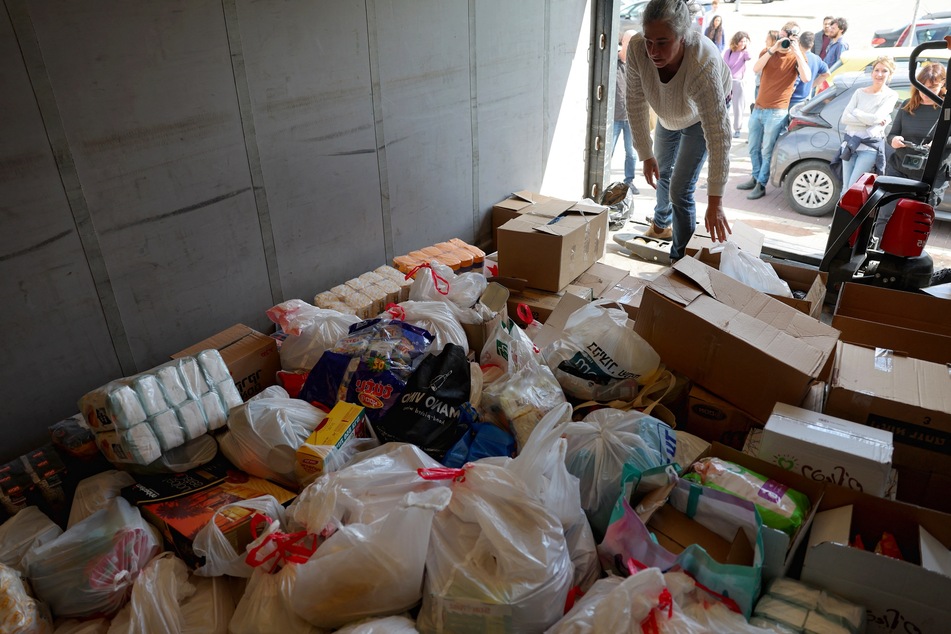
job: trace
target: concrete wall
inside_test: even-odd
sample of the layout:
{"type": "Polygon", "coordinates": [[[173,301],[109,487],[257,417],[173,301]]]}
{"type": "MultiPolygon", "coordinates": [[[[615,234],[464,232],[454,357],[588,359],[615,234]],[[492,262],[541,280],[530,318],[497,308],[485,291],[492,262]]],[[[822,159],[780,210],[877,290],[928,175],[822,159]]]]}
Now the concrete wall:
{"type": "Polygon", "coordinates": [[[416,248],[455,236],[484,245],[489,238],[488,209],[508,192],[527,188],[567,197],[583,196],[590,4],[584,0],[382,0],[318,2],[311,0],[4,0],[0,21],[0,307],[1,463],[45,441],[49,424],[75,412],[79,396],[111,379],[148,369],[177,351],[238,321],[267,331],[266,308],[287,298],[306,298],[416,248]]]}

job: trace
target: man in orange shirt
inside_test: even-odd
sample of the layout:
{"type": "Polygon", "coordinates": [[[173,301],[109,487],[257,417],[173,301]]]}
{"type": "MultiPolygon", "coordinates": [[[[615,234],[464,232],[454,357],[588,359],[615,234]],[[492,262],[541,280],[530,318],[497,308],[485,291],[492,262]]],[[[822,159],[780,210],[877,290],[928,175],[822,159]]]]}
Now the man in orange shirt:
{"type": "Polygon", "coordinates": [[[797,77],[805,84],[811,80],[811,71],[807,60],[798,43],[799,28],[796,22],[787,22],[780,32],[780,39],[762,51],[753,68],[754,72],[761,72],[759,89],[748,126],[749,132],[748,138],[752,169],[751,179],[737,186],[740,190],[750,190],[747,199],[757,199],[765,196],[765,186],[769,179],[770,163],[775,142],[782,130],[797,77]]]}

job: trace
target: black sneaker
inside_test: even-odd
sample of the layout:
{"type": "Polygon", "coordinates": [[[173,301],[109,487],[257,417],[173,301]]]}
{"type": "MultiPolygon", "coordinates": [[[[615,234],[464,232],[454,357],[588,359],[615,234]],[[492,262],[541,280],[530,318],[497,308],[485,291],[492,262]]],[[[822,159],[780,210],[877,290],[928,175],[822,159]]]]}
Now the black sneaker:
{"type": "Polygon", "coordinates": [[[749,180],[738,185],[736,187],[741,190],[752,190],[756,187],[758,183],[752,176],[749,180]]]}

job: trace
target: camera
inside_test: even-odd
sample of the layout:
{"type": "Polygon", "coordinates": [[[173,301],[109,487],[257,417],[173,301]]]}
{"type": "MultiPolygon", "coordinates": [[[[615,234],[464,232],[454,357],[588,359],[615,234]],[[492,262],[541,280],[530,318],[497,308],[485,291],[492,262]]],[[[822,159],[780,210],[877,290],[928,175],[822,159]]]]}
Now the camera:
{"type": "Polygon", "coordinates": [[[779,44],[781,48],[786,49],[790,47],[791,43],[791,39],[796,39],[799,35],[799,28],[793,27],[787,31],[787,37],[780,40],[779,44]]]}

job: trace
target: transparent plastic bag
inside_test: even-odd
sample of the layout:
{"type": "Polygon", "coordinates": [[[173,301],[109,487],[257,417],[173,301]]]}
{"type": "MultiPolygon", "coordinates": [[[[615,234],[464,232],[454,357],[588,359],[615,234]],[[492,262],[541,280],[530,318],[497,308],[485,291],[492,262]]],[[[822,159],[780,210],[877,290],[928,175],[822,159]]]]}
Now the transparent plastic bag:
{"type": "Polygon", "coordinates": [[[130,600],[112,621],[107,634],[138,634],[144,632],[181,632],[185,623],[180,604],[195,593],[195,588],[188,581],[188,569],[184,562],[167,551],[156,557],[146,565],[138,576],[133,586],[130,600]]]}
{"type": "Polygon", "coordinates": [[[347,335],[350,326],[361,321],[358,317],[333,310],[318,308],[300,299],[292,299],[277,305],[267,311],[267,315],[271,321],[279,326],[287,335],[279,350],[282,369],[289,372],[309,372],[318,361],[323,352],[331,348],[341,338],[347,335]]]}
{"type": "Polygon", "coordinates": [[[184,623],[180,634],[228,634],[228,627],[235,610],[236,606],[232,591],[233,580],[228,577],[215,577],[209,578],[191,576],[188,581],[195,587],[195,593],[184,601],[181,606],[184,623]]]}
{"type": "Polygon", "coordinates": [[[391,616],[378,619],[370,619],[349,625],[338,630],[334,634],[417,634],[418,631],[413,620],[405,616],[391,616]]]}
{"type": "Polygon", "coordinates": [[[50,634],[53,630],[50,616],[45,607],[30,596],[18,571],[0,563],[0,634],[50,634]]]}
{"type": "Polygon", "coordinates": [[[282,634],[322,634],[327,631],[315,627],[297,615],[290,607],[289,598],[296,583],[298,568],[294,565],[287,565],[274,574],[270,574],[259,568],[254,571],[232,617],[229,628],[230,634],[260,634],[266,632],[272,632],[282,634]]]}
{"type": "Polygon", "coordinates": [[[515,632],[541,632],[562,617],[573,573],[561,521],[529,493],[516,474],[506,468],[483,460],[459,469],[442,469],[443,476],[451,479],[452,498],[448,506],[435,516],[427,561],[423,600],[417,623],[420,632],[510,631],[515,632]]]}
{"type": "Polygon", "coordinates": [[[51,520],[36,506],[27,506],[5,522],[0,527],[0,563],[11,567],[21,572],[26,572],[23,560],[30,551],[56,539],[63,533],[62,529],[51,520]]]}
{"type": "Polygon", "coordinates": [[[139,511],[122,498],[118,497],[109,501],[105,507],[69,529],[56,539],[30,552],[23,562],[38,597],[46,603],[58,617],[89,617],[114,614],[122,607],[135,580],[142,569],[161,549],[161,543],[153,528],[144,521],[139,511]]]}
{"type": "Polygon", "coordinates": [[[660,357],[643,338],[627,326],[627,314],[621,309],[604,307],[594,303],[589,303],[577,310],[568,318],[561,337],[545,348],[542,354],[567,396],[582,400],[607,401],[630,401],[636,396],[641,386],[651,382],[660,370],[660,357]]]}
{"type": "Polygon", "coordinates": [[[96,618],[98,619],[86,620],[69,619],[58,621],[54,634],[107,634],[110,625],[110,621],[104,618],[96,618]]]}
{"type": "Polygon", "coordinates": [[[286,398],[263,398],[250,401],[231,410],[228,419],[228,431],[219,438],[220,449],[228,459],[238,467],[250,474],[294,487],[298,485],[294,470],[297,450],[326,417],[326,413],[303,400],[286,398]]]}
{"type": "Polygon", "coordinates": [[[487,281],[484,275],[473,272],[456,275],[449,267],[434,261],[416,268],[414,281],[409,291],[409,299],[415,301],[437,301],[447,303],[450,309],[461,323],[482,323],[479,311],[473,308],[477,303],[487,287],[487,281]]]}
{"type": "Polygon", "coordinates": [[[235,577],[250,577],[254,569],[245,562],[245,552],[236,552],[233,546],[218,527],[215,520],[219,514],[226,513],[231,507],[237,507],[265,515],[284,526],[285,508],[270,494],[221,506],[195,536],[193,542],[193,549],[196,555],[205,558],[205,564],[195,570],[196,575],[204,577],[227,575],[235,577]]]}
{"type": "Polygon", "coordinates": [[[444,301],[417,301],[409,300],[388,306],[385,315],[391,318],[401,320],[424,329],[433,335],[434,339],[429,352],[436,355],[443,350],[448,343],[453,343],[468,351],[468,341],[464,330],[458,318],[444,301]]]}
{"type": "Polygon", "coordinates": [[[298,615],[319,627],[334,628],[367,617],[388,615],[403,612],[415,606],[421,599],[424,572],[433,516],[448,504],[451,494],[447,486],[416,493],[407,493],[397,507],[380,520],[371,524],[349,524],[340,528],[321,544],[308,562],[298,566],[297,579],[291,594],[291,606],[298,615]]]}
{"type": "Polygon", "coordinates": [[[788,283],[780,279],[776,271],[766,262],[760,258],[744,251],[740,250],[736,244],[728,241],[723,245],[719,270],[730,277],[761,292],[788,297],[793,296],[788,283]]]}
{"type": "Polygon", "coordinates": [[[71,527],[84,519],[101,508],[110,500],[118,496],[122,488],[135,484],[135,480],[127,473],[115,470],[107,470],[107,471],[91,476],[80,481],[77,486],[70,511],[67,527],[71,527]]]}

